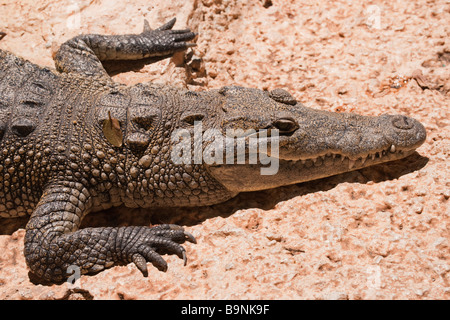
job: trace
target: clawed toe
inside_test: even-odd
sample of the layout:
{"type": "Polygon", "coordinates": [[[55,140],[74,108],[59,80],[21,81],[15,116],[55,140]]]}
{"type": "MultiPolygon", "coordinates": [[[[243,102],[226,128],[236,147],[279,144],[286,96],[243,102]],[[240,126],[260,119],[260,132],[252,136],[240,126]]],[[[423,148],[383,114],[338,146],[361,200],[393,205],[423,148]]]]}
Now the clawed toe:
{"type": "Polygon", "coordinates": [[[176,22],[176,18],[174,18],[172,19],[166,23],[156,29],[157,30],[161,31],[165,30],[169,30],[172,29],[176,22]]]}
{"type": "Polygon", "coordinates": [[[131,254],[131,260],[142,273],[144,276],[148,276],[147,263],[148,262],[152,263],[159,271],[166,271],[168,267],[166,262],[161,255],[166,254],[174,254],[183,260],[185,266],[187,263],[187,257],[185,249],[180,244],[186,241],[196,243],[195,237],[190,233],[184,230],[181,226],[170,224],[165,224],[152,227],[154,228],[141,229],[142,240],[135,246],[134,253],[131,254]]]}
{"type": "Polygon", "coordinates": [[[184,234],[186,238],[186,240],[192,243],[196,244],[197,242],[194,236],[190,233],[186,231],[184,231],[184,234]]]}
{"type": "Polygon", "coordinates": [[[184,50],[190,47],[196,46],[196,44],[186,42],[194,39],[199,33],[192,32],[190,29],[172,30],[172,28],[177,20],[174,18],[165,24],[154,30],[152,30],[147,20],[144,20],[144,26],[142,34],[145,36],[149,36],[153,32],[161,33],[168,42],[166,45],[171,47],[170,49],[177,51],[184,50]]]}
{"type": "Polygon", "coordinates": [[[151,229],[154,234],[160,237],[168,238],[169,239],[175,242],[179,243],[183,243],[186,241],[196,244],[197,242],[194,236],[190,233],[184,230],[184,228],[180,226],[173,224],[162,224],[164,225],[159,225],[154,227],[151,229]]]}
{"type": "Polygon", "coordinates": [[[172,34],[176,42],[187,41],[194,39],[197,35],[197,33],[192,32],[189,30],[183,30],[183,32],[176,32],[172,31],[172,34]]]}

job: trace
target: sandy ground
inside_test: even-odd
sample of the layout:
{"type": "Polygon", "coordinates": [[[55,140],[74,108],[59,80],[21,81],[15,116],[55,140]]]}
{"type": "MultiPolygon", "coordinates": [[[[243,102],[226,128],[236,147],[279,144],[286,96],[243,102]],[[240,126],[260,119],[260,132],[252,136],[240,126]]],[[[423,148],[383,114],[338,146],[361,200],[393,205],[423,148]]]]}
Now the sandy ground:
{"type": "Polygon", "coordinates": [[[87,216],[84,226],[126,225],[174,222],[182,224],[198,238],[198,245],[186,244],[189,260],[186,268],[175,256],[166,256],[170,268],[165,274],[154,271],[145,279],[133,265],[115,267],[93,276],[83,276],[75,286],[68,284],[47,286],[34,284],[30,281],[23,254],[24,227],[27,219],[0,220],[0,299],[442,299],[450,299],[449,205],[450,189],[449,154],[450,68],[450,2],[445,0],[387,1],[213,0],[159,1],[138,0],[120,1],[97,0],[91,1],[3,0],[0,5],[0,30],[7,33],[0,46],[41,65],[53,66],[52,53],[62,42],[79,33],[119,34],[141,32],[144,17],[155,27],[174,16],[178,18],[176,28],[189,27],[198,33],[197,46],[188,54],[187,65],[183,65],[183,55],[148,65],[140,70],[114,75],[114,80],[128,84],[150,81],[186,86],[193,90],[204,90],[232,84],[263,89],[285,88],[307,106],[340,112],[348,111],[369,115],[396,113],[411,115],[423,123],[427,130],[427,140],[414,154],[406,159],[312,182],[260,192],[242,194],[224,204],[202,208],[103,213],[87,216]]]}

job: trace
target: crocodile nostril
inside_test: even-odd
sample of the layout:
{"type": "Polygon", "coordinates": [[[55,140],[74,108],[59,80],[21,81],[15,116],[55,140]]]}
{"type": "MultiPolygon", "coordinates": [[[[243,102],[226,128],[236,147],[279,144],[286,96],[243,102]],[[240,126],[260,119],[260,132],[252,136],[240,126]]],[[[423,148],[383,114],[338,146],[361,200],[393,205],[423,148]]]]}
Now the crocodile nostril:
{"type": "Polygon", "coordinates": [[[400,129],[404,130],[408,130],[414,127],[414,123],[412,119],[405,116],[400,115],[398,116],[394,116],[393,120],[392,118],[392,123],[394,127],[400,129]]]}

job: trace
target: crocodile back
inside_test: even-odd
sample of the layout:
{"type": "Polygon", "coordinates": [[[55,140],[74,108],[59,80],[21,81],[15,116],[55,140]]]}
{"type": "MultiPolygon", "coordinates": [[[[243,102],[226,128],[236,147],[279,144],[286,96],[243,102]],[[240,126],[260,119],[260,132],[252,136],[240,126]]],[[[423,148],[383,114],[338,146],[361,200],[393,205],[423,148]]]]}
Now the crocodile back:
{"type": "MultiPolygon", "coordinates": [[[[65,176],[69,165],[68,158],[70,145],[80,144],[80,135],[77,130],[82,133],[80,119],[88,118],[89,100],[93,100],[93,91],[99,91],[100,85],[92,86],[93,80],[71,75],[62,75],[51,69],[41,67],[5,51],[0,51],[0,217],[13,217],[31,214],[40,198],[46,185],[60,176],[65,176]]],[[[69,180],[74,178],[72,174],[69,180]]]]}

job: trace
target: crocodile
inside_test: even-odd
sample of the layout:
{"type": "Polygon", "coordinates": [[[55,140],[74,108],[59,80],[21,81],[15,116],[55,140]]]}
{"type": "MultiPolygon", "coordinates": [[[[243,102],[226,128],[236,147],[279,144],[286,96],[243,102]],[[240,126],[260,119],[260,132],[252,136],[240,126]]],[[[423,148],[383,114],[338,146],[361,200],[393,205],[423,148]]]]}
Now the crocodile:
{"type": "MultiPolygon", "coordinates": [[[[366,116],[349,113],[335,113],[306,107],[284,89],[263,90],[233,86],[206,91],[193,91],[183,88],[145,83],[128,86],[114,82],[101,63],[108,61],[166,57],[194,46],[197,35],[189,29],[175,30],[174,19],[153,30],[145,20],[143,33],[122,35],[81,34],[63,43],[54,56],[55,68],[41,67],[4,50],[0,51],[0,216],[6,218],[29,216],[24,241],[24,255],[31,275],[40,281],[54,283],[68,280],[74,265],[83,274],[94,274],[112,266],[134,263],[144,276],[148,276],[147,262],[163,272],[168,268],[162,254],[175,254],[186,262],[186,251],[182,245],[186,241],[195,243],[196,239],[181,226],[172,225],[79,228],[85,214],[114,207],[152,208],[205,206],[223,202],[242,192],[267,189],[322,178],[405,157],[413,153],[426,139],[426,130],[418,121],[403,115],[366,116]],[[276,160],[277,170],[271,174],[262,174],[261,169],[268,166],[262,161],[250,162],[250,151],[244,151],[244,161],[225,161],[219,156],[213,161],[175,161],[173,151],[182,138],[174,138],[174,132],[205,133],[211,129],[215,129],[215,139],[226,138],[229,131],[242,132],[235,137],[244,141],[244,149],[248,150],[250,138],[269,144],[259,152],[269,159],[276,160]]],[[[194,147],[183,155],[193,156],[196,147],[204,150],[213,143],[211,139],[198,142],[185,138],[194,147]]]]}

